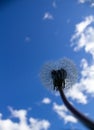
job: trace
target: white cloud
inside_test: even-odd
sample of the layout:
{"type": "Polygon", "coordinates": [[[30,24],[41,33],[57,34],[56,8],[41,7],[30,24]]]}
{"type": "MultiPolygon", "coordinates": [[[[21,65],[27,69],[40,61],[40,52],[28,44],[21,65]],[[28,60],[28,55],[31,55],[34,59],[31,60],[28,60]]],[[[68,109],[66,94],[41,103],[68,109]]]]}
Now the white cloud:
{"type": "Polygon", "coordinates": [[[44,119],[42,120],[36,119],[32,117],[28,118],[27,115],[27,110],[22,109],[20,110],[14,110],[13,108],[9,107],[9,109],[11,113],[12,118],[10,119],[11,118],[3,119],[2,118],[2,114],[0,114],[0,130],[49,130],[47,129],[51,126],[50,125],[49,121],[48,121],[44,119]],[[12,119],[14,119],[17,118],[19,119],[19,122],[12,121],[12,119]]]}
{"type": "Polygon", "coordinates": [[[79,50],[84,49],[85,54],[87,53],[91,55],[92,59],[91,64],[90,61],[88,63],[88,59],[86,59],[83,57],[80,64],[81,70],[81,77],[78,83],[77,83],[73,86],[72,91],[71,89],[67,95],[73,99],[75,99],[79,102],[85,104],[88,102],[88,94],[92,96],[94,96],[94,26],[93,28],[94,20],[94,16],[90,16],[86,17],[84,21],[81,22],[76,25],[76,29],[75,33],[72,37],[71,40],[73,48],[74,46],[74,51],[81,51],[79,50]],[[77,95],[75,94],[76,92],[77,94],[77,95]]]}
{"type": "Polygon", "coordinates": [[[80,23],[76,25],[76,30],[77,34],[79,34],[83,32],[84,32],[85,29],[93,22],[94,22],[94,17],[92,16],[88,16],[90,17],[86,17],[85,20],[80,23]]]}
{"type": "Polygon", "coordinates": [[[45,97],[42,101],[42,103],[46,104],[50,104],[51,102],[51,100],[50,99],[46,97],[46,99],[45,97]]]}
{"type": "Polygon", "coordinates": [[[77,101],[79,103],[86,104],[87,102],[87,98],[80,89],[79,85],[80,87],[80,84],[76,83],[78,84],[76,84],[71,88],[73,89],[69,89],[66,94],[67,96],[72,98],[72,99],[77,101]]]}
{"type": "Polygon", "coordinates": [[[82,59],[81,62],[81,66],[82,68],[80,81],[73,86],[68,92],[67,90],[67,96],[72,98],[72,99],[77,101],[78,103],[87,104],[88,102],[88,95],[86,94],[92,95],[90,96],[94,96],[94,64],[88,65],[88,63],[86,59],[82,59]]]}
{"type": "Polygon", "coordinates": [[[72,40],[73,40],[78,37],[81,33],[83,33],[88,26],[93,22],[94,22],[94,16],[90,15],[90,16],[85,17],[84,21],[81,22],[76,25],[75,33],[72,38],[72,40]]]}
{"type": "Polygon", "coordinates": [[[94,2],[92,2],[91,5],[91,7],[94,7],[94,2]]]}
{"type": "Polygon", "coordinates": [[[83,60],[80,62],[82,62],[82,66],[83,68],[81,72],[82,77],[80,81],[80,83],[81,85],[79,86],[82,86],[81,90],[86,92],[87,93],[88,93],[94,96],[94,63],[90,65],[88,65],[88,63],[86,59],[81,59],[83,60]],[[84,60],[84,62],[82,61],[84,60]]]}
{"type": "Polygon", "coordinates": [[[71,122],[72,123],[77,123],[77,119],[71,115],[68,114],[68,112],[67,108],[63,105],[58,105],[57,103],[53,103],[53,110],[57,113],[60,118],[64,119],[65,123],[71,122]]]}
{"type": "Polygon", "coordinates": [[[29,130],[43,130],[41,129],[47,130],[48,129],[50,125],[48,121],[44,120],[40,121],[36,119],[32,118],[29,119],[31,120],[29,120],[31,124],[31,129],[29,130]]]}
{"type": "Polygon", "coordinates": [[[94,23],[94,16],[89,16],[85,18],[85,20],[76,25],[76,29],[75,33],[72,37],[71,39],[72,45],[73,47],[74,45],[74,50],[77,51],[84,47],[85,51],[86,52],[90,53],[94,58],[94,27],[93,27],[89,25],[94,23]]]}
{"type": "Polygon", "coordinates": [[[53,20],[54,19],[52,14],[48,12],[45,12],[44,17],[43,15],[43,20],[48,20],[46,19],[50,20],[53,20]]]}
{"type": "Polygon", "coordinates": [[[81,4],[89,3],[91,7],[94,7],[94,0],[79,0],[77,1],[81,4]]]}

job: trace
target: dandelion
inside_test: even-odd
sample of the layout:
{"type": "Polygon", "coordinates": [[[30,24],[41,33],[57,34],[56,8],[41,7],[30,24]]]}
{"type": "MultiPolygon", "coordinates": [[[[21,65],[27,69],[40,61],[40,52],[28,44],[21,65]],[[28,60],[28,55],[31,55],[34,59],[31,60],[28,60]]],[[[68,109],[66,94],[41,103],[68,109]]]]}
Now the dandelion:
{"type": "MultiPolygon", "coordinates": [[[[63,58],[65,59],[61,59],[57,61],[53,62],[49,62],[45,64],[44,65],[41,72],[41,80],[44,86],[46,86],[48,89],[55,90],[56,87],[57,89],[58,85],[57,83],[56,85],[54,84],[56,80],[54,79],[54,80],[53,82],[53,78],[55,78],[57,77],[55,77],[58,73],[58,76],[61,72],[62,73],[60,78],[62,77],[61,81],[63,85],[62,88],[66,89],[72,87],[73,84],[76,83],[77,79],[77,74],[78,76],[76,66],[73,62],[73,61],[67,58],[63,58]],[[55,71],[57,73],[55,76],[55,71]]],[[[58,83],[60,83],[59,81],[58,83]]]]}
{"type": "Polygon", "coordinates": [[[41,78],[43,85],[47,87],[49,89],[59,91],[61,98],[65,105],[72,113],[78,120],[82,122],[85,126],[91,130],[94,130],[94,122],[90,119],[88,118],[80,112],[75,108],[72,105],[67,99],[64,93],[64,89],[72,87],[73,84],[76,83],[77,77],[77,70],[75,64],[69,59],[65,58],[54,62],[49,62],[44,65],[41,72],[41,78]]]}

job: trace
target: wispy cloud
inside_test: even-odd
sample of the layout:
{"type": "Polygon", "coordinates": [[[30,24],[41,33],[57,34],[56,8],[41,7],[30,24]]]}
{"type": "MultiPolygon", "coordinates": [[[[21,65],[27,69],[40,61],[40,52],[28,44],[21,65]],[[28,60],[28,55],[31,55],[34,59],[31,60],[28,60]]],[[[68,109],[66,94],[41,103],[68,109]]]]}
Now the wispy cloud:
{"type": "Polygon", "coordinates": [[[89,3],[91,7],[94,7],[94,0],[78,0],[78,2],[82,4],[87,3],[89,3]]]}
{"type": "Polygon", "coordinates": [[[49,121],[45,120],[46,119],[40,120],[32,117],[28,118],[27,115],[27,110],[22,109],[18,110],[15,110],[11,107],[9,107],[9,109],[11,113],[12,119],[9,118],[5,119],[2,118],[2,116],[4,115],[0,114],[0,130],[49,130],[47,129],[51,126],[50,125],[49,121]],[[11,120],[16,118],[20,119],[19,120],[19,122],[15,122],[11,120]]]}
{"type": "Polygon", "coordinates": [[[51,102],[51,100],[49,98],[45,97],[42,101],[42,103],[46,104],[50,104],[51,102]]]}
{"type": "Polygon", "coordinates": [[[57,8],[57,5],[55,1],[53,1],[52,6],[55,8],[57,8]]]}
{"type": "Polygon", "coordinates": [[[92,59],[91,63],[87,61],[89,60],[84,58],[82,58],[80,63],[81,71],[81,76],[80,81],[73,86],[72,91],[71,89],[69,94],[68,92],[68,96],[72,97],[72,98],[77,100],[79,102],[85,104],[88,102],[88,95],[86,94],[91,94],[89,95],[94,96],[94,27],[92,26],[94,23],[94,16],[87,16],[84,20],[76,25],[75,33],[74,34],[71,39],[71,44],[73,48],[74,46],[74,51],[79,51],[83,48],[85,53],[89,53],[91,55],[92,59]],[[77,93],[77,95],[74,94],[77,93]]]}
{"type": "Polygon", "coordinates": [[[53,20],[54,18],[52,14],[48,12],[45,12],[44,17],[43,15],[43,20],[48,20],[46,19],[50,20],[53,20]]]}
{"type": "Polygon", "coordinates": [[[81,3],[84,3],[88,1],[92,1],[90,0],[78,0],[80,4],[81,3]]]}
{"type": "Polygon", "coordinates": [[[31,37],[30,36],[26,36],[25,38],[25,42],[29,43],[30,41],[31,43],[31,37]]]}
{"type": "Polygon", "coordinates": [[[71,122],[72,123],[77,123],[77,119],[73,117],[73,116],[69,114],[67,108],[63,105],[58,105],[57,103],[53,103],[53,110],[57,113],[60,118],[64,119],[65,123],[71,122]]]}

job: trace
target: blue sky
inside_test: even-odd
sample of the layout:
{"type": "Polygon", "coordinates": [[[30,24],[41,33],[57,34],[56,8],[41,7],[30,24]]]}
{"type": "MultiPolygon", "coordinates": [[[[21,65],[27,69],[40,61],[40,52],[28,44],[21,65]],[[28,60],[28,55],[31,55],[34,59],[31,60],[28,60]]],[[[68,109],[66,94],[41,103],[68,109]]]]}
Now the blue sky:
{"type": "Polygon", "coordinates": [[[30,0],[17,0],[11,1],[5,0],[4,2],[0,2],[0,93],[0,130],[58,130],[66,129],[73,130],[86,130],[86,128],[75,119],[72,115],[66,108],[62,102],[59,95],[56,95],[47,90],[42,84],[39,77],[41,69],[44,63],[51,60],[55,61],[61,58],[66,57],[73,60],[77,67],[78,73],[79,74],[77,83],[72,86],[72,87],[66,94],[69,100],[75,107],[88,116],[93,119],[94,111],[94,107],[93,103],[94,97],[94,41],[94,0],[30,0]]]}

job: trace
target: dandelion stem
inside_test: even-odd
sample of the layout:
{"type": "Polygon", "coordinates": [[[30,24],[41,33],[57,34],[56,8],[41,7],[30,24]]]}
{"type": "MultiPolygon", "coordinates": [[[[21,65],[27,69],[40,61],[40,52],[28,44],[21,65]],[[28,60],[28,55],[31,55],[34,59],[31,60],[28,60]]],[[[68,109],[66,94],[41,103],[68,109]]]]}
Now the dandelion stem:
{"type": "Polygon", "coordinates": [[[94,130],[94,122],[90,119],[88,118],[80,112],[74,107],[73,108],[72,104],[70,104],[65,95],[63,89],[62,91],[62,87],[58,87],[58,88],[61,98],[65,105],[72,113],[78,120],[82,122],[85,126],[91,130],[94,130]]]}

